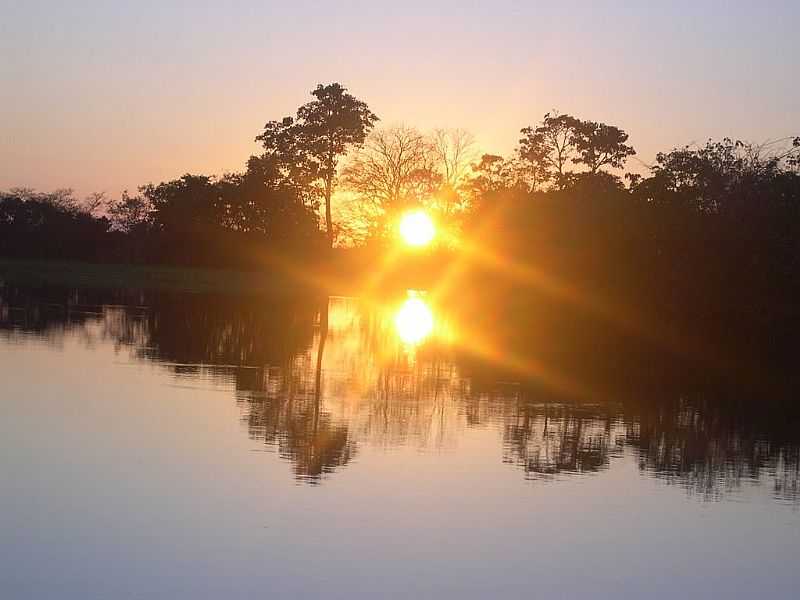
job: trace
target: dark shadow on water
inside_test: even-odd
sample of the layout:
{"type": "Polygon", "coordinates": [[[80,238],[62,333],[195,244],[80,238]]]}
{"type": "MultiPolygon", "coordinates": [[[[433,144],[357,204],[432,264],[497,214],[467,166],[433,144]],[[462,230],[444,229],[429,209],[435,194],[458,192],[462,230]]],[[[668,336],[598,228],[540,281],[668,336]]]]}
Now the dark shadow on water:
{"type": "MultiPolygon", "coordinates": [[[[34,338],[56,346],[68,336],[82,338],[88,344],[106,342],[129,349],[140,360],[161,364],[177,377],[207,377],[233,389],[247,434],[291,462],[296,479],[315,485],[352,461],[362,446],[416,446],[427,449],[453,448],[467,429],[492,429],[500,433],[504,460],[531,480],[555,480],[600,472],[632,452],[642,473],[684,488],[699,499],[716,500],[748,484],[769,485],[776,500],[797,505],[800,499],[800,410],[793,389],[761,389],[739,382],[733,372],[722,378],[710,376],[692,364],[617,340],[582,341],[571,348],[563,338],[557,342],[559,352],[548,355],[549,362],[598,393],[596,397],[569,398],[532,377],[517,377],[500,361],[470,350],[469,341],[450,334],[462,328],[437,306],[429,333],[426,313],[410,311],[410,325],[398,318],[404,297],[368,302],[346,298],[304,298],[269,300],[260,297],[43,288],[27,289],[0,287],[0,338],[18,344],[34,338]],[[592,360],[593,352],[614,347],[614,361],[606,354],[592,360]]],[[[543,340],[540,333],[517,335],[508,352],[536,357],[543,340]]]]}

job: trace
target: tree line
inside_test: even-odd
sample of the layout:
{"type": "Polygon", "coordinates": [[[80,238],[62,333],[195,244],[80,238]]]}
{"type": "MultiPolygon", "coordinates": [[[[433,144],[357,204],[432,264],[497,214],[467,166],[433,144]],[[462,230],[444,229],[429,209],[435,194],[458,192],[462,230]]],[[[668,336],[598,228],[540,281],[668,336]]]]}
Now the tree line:
{"type": "Polygon", "coordinates": [[[711,235],[756,239],[768,245],[757,252],[762,262],[766,250],[783,265],[795,267],[800,251],[796,246],[800,189],[800,137],[762,146],[729,139],[682,147],[658,154],[653,164],[637,173],[623,171],[634,151],[623,128],[550,111],[537,123],[521,128],[519,143],[512,155],[479,154],[473,136],[463,129],[439,129],[427,134],[408,126],[383,127],[368,105],[337,83],[316,86],[311,101],[299,107],[294,115],[267,122],[255,139],[262,147],[239,172],[215,176],[187,174],[173,181],[145,185],[114,200],[96,193],[81,202],[68,189],[46,194],[17,188],[0,193],[0,256],[247,267],[255,265],[253,257],[268,254],[308,258],[328,255],[326,249],[344,245],[379,245],[390,237],[397,215],[411,206],[423,206],[467,237],[493,225],[495,234],[479,239],[526,259],[525,245],[553,235],[561,245],[577,238],[632,237],[651,247],[692,238],[700,245],[711,235]]]}

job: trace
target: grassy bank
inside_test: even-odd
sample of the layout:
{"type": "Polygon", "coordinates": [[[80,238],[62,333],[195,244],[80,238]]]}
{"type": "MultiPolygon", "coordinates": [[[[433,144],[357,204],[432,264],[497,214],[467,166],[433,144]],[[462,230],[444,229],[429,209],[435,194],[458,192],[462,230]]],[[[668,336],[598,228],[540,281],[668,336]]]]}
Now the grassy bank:
{"type": "Polygon", "coordinates": [[[0,258],[0,281],[18,285],[41,286],[45,285],[90,288],[121,288],[151,290],[166,290],[202,293],[263,294],[290,294],[314,292],[338,295],[360,295],[366,287],[373,294],[382,290],[412,288],[431,289],[451,258],[448,253],[420,254],[409,253],[389,260],[381,250],[359,249],[355,250],[337,250],[333,254],[300,264],[286,260],[269,260],[261,270],[236,270],[232,269],[157,265],[93,263],[67,260],[41,260],[0,258]]]}
{"type": "Polygon", "coordinates": [[[182,291],[199,293],[206,292],[241,294],[281,294],[308,291],[306,286],[282,273],[237,271],[221,269],[178,267],[173,266],[87,263],[71,261],[53,261],[0,259],[0,281],[18,285],[42,286],[46,285],[97,288],[133,288],[137,289],[182,291]]]}

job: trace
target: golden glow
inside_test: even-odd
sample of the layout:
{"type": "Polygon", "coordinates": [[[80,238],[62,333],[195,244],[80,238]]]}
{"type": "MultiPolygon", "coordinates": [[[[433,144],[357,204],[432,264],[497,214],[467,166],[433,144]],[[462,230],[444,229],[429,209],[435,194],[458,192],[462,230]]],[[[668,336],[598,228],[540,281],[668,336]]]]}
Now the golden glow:
{"type": "Polygon", "coordinates": [[[394,322],[397,333],[403,342],[413,345],[419,344],[431,334],[434,323],[432,311],[426,302],[422,299],[418,297],[410,297],[403,304],[396,314],[394,322]]]}
{"type": "Polygon", "coordinates": [[[404,241],[410,246],[419,247],[429,244],[432,240],[435,234],[435,225],[429,216],[423,210],[417,210],[406,213],[402,218],[399,225],[400,234],[404,241]]]}

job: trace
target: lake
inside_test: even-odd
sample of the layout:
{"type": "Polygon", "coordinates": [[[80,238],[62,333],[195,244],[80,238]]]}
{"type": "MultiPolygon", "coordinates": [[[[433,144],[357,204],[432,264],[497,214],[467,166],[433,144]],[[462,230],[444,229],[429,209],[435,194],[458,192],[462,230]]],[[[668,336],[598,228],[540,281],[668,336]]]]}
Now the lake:
{"type": "Polygon", "coordinates": [[[562,352],[559,335],[576,336],[574,325],[542,322],[523,334],[497,310],[490,319],[476,318],[456,300],[406,290],[370,300],[342,297],[278,298],[57,288],[21,288],[0,286],[0,477],[0,597],[5,598],[401,598],[796,598],[800,581],[800,409],[792,396],[741,386],[733,369],[711,379],[693,371],[686,361],[661,358],[619,340],[580,344],[580,350],[562,352]]]}

